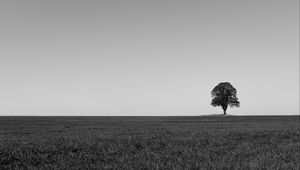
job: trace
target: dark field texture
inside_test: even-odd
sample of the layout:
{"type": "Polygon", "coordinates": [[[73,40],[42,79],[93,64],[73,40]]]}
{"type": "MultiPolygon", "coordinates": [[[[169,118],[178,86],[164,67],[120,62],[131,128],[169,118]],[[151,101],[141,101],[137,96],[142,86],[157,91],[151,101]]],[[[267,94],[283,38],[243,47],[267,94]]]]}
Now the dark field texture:
{"type": "Polygon", "coordinates": [[[300,145],[299,116],[203,116],[199,117],[0,117],[0,169],[123,169],[232,169],[300,169],[300,145]]]}

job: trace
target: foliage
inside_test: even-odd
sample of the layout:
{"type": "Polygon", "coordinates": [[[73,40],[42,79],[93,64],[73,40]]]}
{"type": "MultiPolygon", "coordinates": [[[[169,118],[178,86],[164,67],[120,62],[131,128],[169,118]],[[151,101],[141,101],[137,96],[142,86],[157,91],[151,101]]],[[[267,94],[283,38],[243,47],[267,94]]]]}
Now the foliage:
{"type": "Polygon", "coordinates": [[[213,99],[212,100],[211,105],[215,107],[217,106],[221,106],[224,111],[224,114],[226,114],[226,112],[228,105],[231,107],[239,107],[240,105],[240,103],[236,95],[237,94],[237,90],[228,82],[224,82],[219,84],[212,90],[211,94],[213,99]]]}

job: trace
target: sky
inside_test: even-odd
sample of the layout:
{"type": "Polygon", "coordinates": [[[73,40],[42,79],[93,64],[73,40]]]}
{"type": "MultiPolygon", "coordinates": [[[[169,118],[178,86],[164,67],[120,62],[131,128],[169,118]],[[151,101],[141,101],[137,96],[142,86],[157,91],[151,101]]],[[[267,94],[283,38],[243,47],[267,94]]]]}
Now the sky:
{"type": "Polygon", "coordinates": [[[227,113],[233,115],[299,115],[299,0],[195,0],[106,0],[100,1],[84,0],[41,0],[29,1],[2,0],[0,4],[0,115],[42,115],[123,116],[191,116],[223,113],[221,107],[211,107],[211,90],[221,82],[230,82],[237,90],[237,96],[241,104],[240,108],[228,108],[227,113]]]}

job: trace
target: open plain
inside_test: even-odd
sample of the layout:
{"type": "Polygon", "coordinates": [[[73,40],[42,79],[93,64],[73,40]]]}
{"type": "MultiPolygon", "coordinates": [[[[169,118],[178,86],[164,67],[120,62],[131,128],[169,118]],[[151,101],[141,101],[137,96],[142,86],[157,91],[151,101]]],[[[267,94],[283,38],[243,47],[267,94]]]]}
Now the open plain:
{"type": "Polygon", "coordinates": [[[192,116],[190,117],[0,117],[0,169],[125,169],[232,169],[299,169],[300,147],[300,133],[299,116],[192,116]]]}

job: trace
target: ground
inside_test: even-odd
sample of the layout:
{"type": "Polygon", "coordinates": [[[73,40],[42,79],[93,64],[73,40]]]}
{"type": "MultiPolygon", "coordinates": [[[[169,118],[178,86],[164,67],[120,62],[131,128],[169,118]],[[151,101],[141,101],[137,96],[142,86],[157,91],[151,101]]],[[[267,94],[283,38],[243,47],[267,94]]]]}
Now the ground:
{"type": "Polygon", "coordinates": [[[120,169],[124,170],[129,169],[238,169],[300,169],[300,129],[299,116],[195,116],[191,117],[0,117],[0,169],[120,169]]]}

